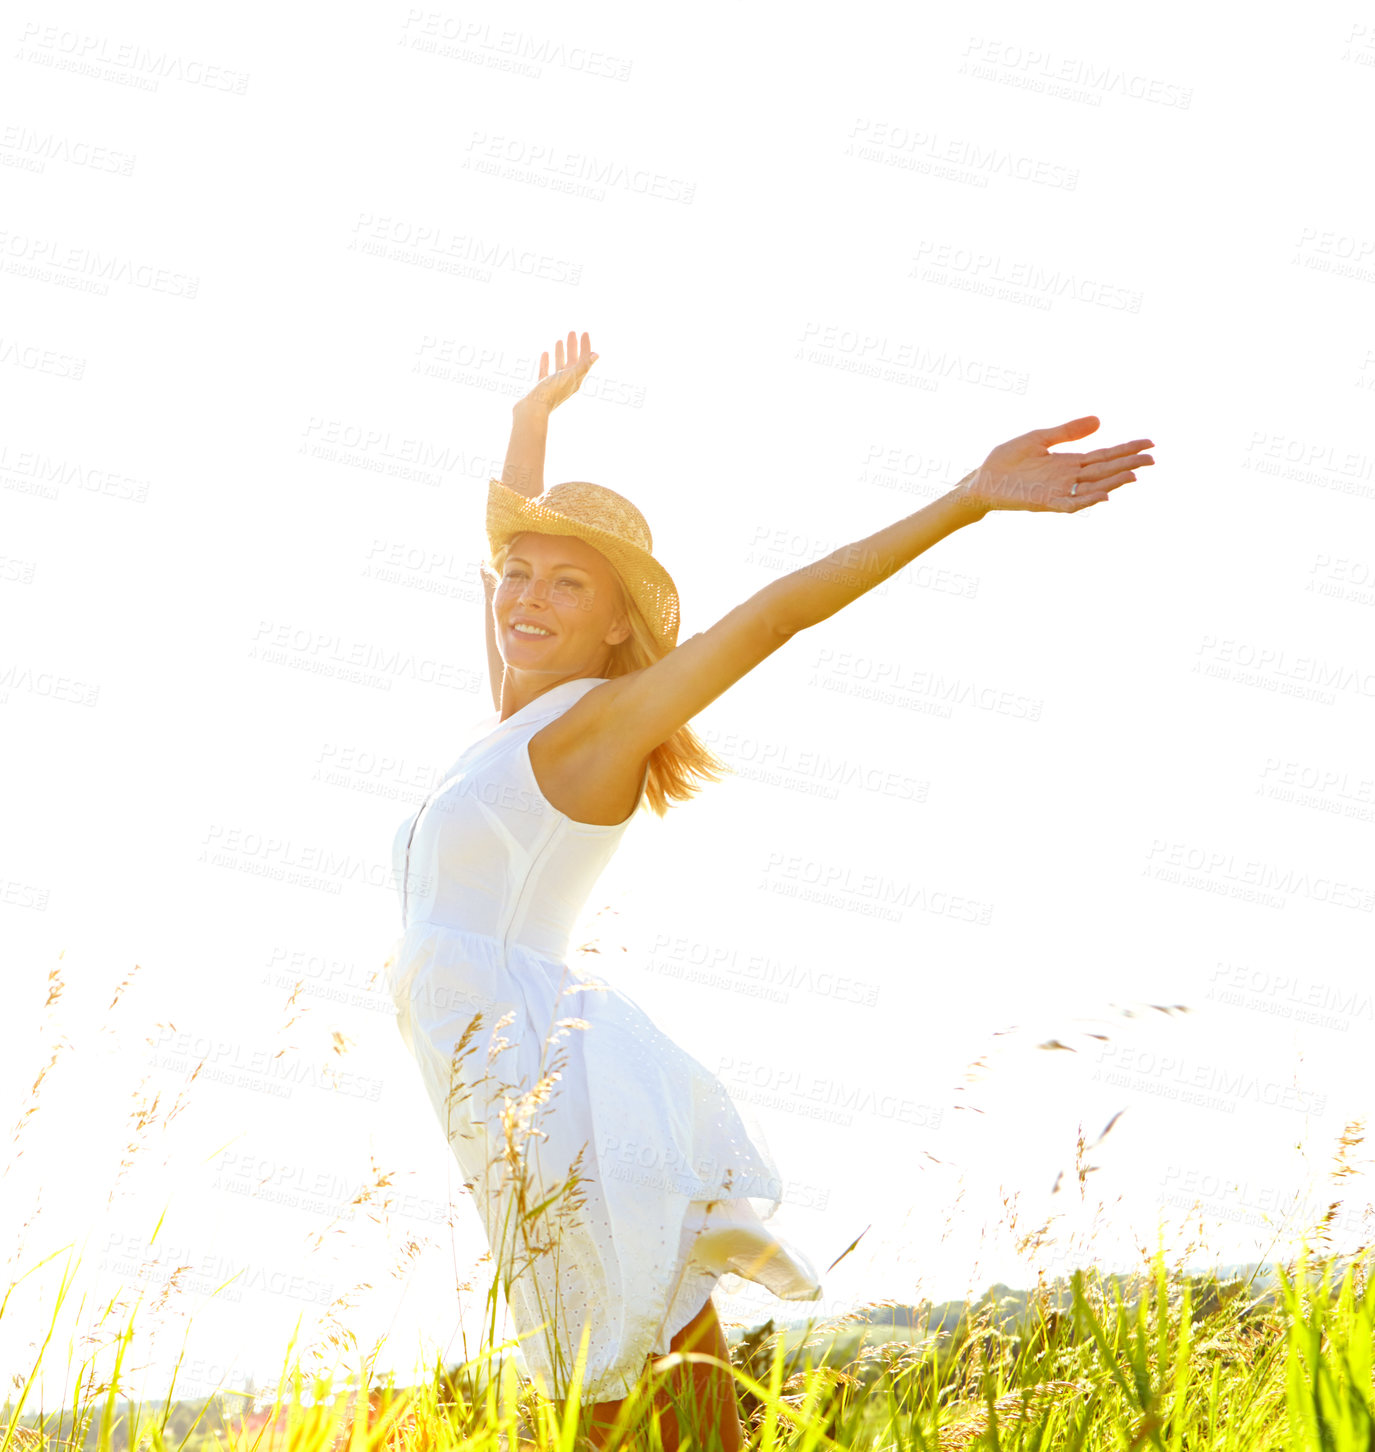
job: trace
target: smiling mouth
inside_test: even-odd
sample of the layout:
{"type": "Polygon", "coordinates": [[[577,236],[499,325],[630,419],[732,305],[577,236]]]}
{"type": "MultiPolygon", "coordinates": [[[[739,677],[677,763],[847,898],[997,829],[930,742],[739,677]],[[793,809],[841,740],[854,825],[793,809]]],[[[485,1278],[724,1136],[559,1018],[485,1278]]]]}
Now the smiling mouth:
{"type": "Polygon", "coordinates": [[[549,638],[554,633],[538,627],[532,627],[522,624],[510,626],[511,632],[530,638],[549,638]]]}

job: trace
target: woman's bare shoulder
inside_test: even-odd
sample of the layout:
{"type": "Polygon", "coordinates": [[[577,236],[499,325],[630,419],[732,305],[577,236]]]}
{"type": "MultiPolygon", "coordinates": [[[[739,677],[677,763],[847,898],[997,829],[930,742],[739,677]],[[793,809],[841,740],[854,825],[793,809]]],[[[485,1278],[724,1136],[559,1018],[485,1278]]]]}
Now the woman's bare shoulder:
{"type": "Polygon", "coordinates": [[[629,735],[615,730],[617,690],[628,677],[610,679],[586,692],[579,700],[532,735],[527,746],[531,767],[544,799],[575,821],[590,825],[614,826],[628,819],[636,806],[648,755],[637,748],[629,735]]]}
{"type": "Polygon", "coordinates": [[[611,679],[592,689],[569,711],[568,738],[598,734],[617,749],[641,760],[670,738],[756,666],[783,646],[792,637],[776,628],[770,619],[767,588],[731,611],[708,630],[691,636],[648,666],[611,679]]]}

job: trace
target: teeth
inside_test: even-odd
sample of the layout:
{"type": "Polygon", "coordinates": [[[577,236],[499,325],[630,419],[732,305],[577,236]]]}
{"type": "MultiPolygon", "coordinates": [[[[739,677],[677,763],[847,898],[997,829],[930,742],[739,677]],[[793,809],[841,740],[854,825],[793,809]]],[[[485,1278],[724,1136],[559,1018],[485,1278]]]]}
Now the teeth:
{"type": "Polygon", "coordinates": [[[533,627],[522,624],[518,624],[512,628],[519,633],[535,634],[547,636],[552,633],[537,627],[533,627]]]}

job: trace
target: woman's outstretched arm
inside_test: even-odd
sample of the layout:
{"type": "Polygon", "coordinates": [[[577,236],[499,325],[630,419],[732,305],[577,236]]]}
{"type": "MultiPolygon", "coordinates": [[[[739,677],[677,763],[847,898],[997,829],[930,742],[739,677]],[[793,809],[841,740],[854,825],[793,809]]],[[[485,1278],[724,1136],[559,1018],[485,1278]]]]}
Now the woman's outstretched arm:
{"type": "Polygon", "coordinates": [[[997,509],[1073,513],[1108,499],[1110,491],[1135,478],[1134,468],[1152,465],[1153,459],[1139,450],[1153,446],[1146,438],[1088,453],[1049,454],[1050,446],[1083,437],[1099,428],[1098,418],[1089,416],[1052,429],[1034,430],[994,449],[982,466],[926,508],[781,578],[760,593],[774,629],[786,636],[824,620],[883,581],[947,535],[997,509]]]}
{"type": "MultiPolygon", "coordinates": [[[[526,498],[534,498],[544,491],[544,470],[550,412],[577,390],[598,355],[591,350],[589,333],[583,332],[580,347],[576,333],[569,331],[566,350],[562,339],[555,344],[555,371],[550,374],[548,351],[541,354],[538,380],[532,389],[513,406],[511,432],[500,482],[526,498]]],[[[504,664],[497,643],[493,620],[494,585],[484,577],[485,605],[485,635],[490,687],[494,706],[500,710],[504,664]]]]}
{"type": "Polygon", "coordinates": [[[954,489],[915,513],[866,538],[844,545],[829,555],[778,579],[755,596],[773,631],[785,638],[824,620],[882,582],[952,532],[984,517],[989,508],[965,492],[974,475],[969,476],[954,489]]]}
{"type": "Polygon", "coordinates": [[[601,747],[641,759],[803,628],[821,622],[866,593],[947,535],[997,509],[1074,513],[1107,500],[1113,490],[1136,477],[1134,470],[1155,462],[1140,450],[1153,446],[1148,438],[1087,453],[1050,454],[1051,445],[1084,437],[1097,429],[1099,420],[1090,416],[1050,429],[1034,430],[995,448],[982,465],[947,494],[911,516],[768,584],[702,634],[693,636],[652,666],[600,686],[566,713],[570,738],[576,729],[591,754],[601,747]]]}

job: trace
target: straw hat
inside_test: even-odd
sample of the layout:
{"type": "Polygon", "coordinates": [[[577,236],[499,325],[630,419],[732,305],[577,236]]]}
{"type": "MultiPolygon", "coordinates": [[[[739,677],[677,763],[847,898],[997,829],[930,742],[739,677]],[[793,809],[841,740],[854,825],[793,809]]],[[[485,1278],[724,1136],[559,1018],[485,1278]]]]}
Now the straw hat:
{"type": "Polygon", "coordinates": [[[642,514],[628,499],[609,489],[587,481],[556,484],[537,497],[527,498],[490,477],[486,521],[489,546],[493,555],[515,535],[525,532],[578,537],[602,553],[618,572],[626,588],[665,653],[676,646],[679,622],[679,595],[671,576],[654,557],[651,532],[642,514]]]}

